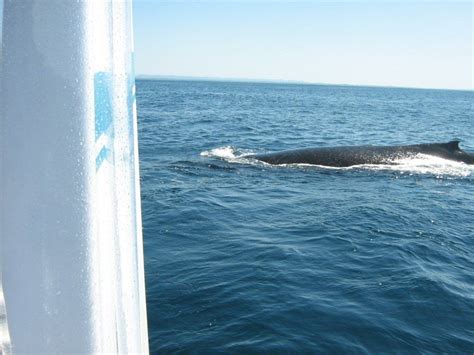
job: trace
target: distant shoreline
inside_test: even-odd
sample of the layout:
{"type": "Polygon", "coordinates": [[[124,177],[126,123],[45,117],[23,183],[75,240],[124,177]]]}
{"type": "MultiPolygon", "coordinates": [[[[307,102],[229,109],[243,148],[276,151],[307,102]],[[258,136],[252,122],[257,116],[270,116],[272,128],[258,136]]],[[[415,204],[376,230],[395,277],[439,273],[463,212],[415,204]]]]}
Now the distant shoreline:
{"type": "Polygon", "coordinates": [[[168,75],[139,75],[135,76],[137,80],[174,81],[185,81],[208,82],[217,82],[240,83],[265,84],[307,85],[312,86],[323,86],[346,87],[373,88],[390,89],[424,90],[467,92],[474,92],[474,89],[459,89],[437,88],[412,87],[394,86],[390,86],[363,84],[359,85],[355,84],[317,83],[293,80],[263,79],[241,78],[231,78],[209,77],[190,76],[168,75]]]}

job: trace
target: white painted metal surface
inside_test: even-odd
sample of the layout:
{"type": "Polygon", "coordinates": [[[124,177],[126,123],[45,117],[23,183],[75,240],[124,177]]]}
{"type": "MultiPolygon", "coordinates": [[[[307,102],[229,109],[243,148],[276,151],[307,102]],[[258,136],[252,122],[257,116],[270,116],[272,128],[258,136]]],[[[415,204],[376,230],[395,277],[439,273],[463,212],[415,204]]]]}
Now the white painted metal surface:
{"type": "Polygon", "coordinates": [[[146,353],[148,349],[142,243],[132,46],[131,7],[128,1],[24,0],[6,0],[4,6],[0,115],[1,196],[0,200],[3,285],[12,352],[77,353],[107,352],[146,353]]]}

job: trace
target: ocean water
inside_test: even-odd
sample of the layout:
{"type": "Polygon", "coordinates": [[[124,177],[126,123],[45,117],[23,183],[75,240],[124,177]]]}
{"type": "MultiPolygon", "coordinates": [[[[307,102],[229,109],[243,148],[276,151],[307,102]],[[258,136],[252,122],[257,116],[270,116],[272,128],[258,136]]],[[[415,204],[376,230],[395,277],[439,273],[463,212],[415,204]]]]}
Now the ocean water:
{"type": "Polygon", "coordinates": [[[369,144],[384,145],[448,141],[458,137],[463,149],[474,151],[474,92],[338,86],[150,80],[137,82],[139,134],[145,258],[150,346],[151,353],[313,353],[320,352],[343,353],[474,353],[474,167],[427,156],[402,161],[396,166],[363,166],[341,169],[310,166],[271,166],[246,158],[245,154],[303,147],[369,144]]]}

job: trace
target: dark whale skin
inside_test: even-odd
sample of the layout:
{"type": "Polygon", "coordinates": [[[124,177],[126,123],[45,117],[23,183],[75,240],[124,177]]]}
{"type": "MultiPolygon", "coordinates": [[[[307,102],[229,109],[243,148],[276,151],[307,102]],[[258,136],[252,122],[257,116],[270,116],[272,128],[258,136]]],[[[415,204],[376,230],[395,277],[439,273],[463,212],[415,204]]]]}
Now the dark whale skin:
{"type": "Polygon", "coordinates": [[[312,148],[289,150],[271,153],[251,155],[251,157],[263,162],[274,165],[291,164],[305,164],[338,167],[346,167],[365,164],[395,164],[397,159],[409,158],[419,154],[424,154],[473,165],[474,163],[474,154],[466,152],[460,149],[459,144],[461,142],[456,140],[445,143],[434,143],[410,145],[390,146],[350,146],[332,147],[312,148]]]}

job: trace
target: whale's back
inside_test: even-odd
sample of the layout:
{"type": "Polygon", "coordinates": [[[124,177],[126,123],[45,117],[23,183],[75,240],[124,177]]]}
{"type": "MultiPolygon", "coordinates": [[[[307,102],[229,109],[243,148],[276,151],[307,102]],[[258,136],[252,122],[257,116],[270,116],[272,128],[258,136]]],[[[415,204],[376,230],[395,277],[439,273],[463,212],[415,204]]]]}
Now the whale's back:
{"type": "Polygon", "coordinates": [[[368,164],[392,164],[398,159],[416,156],[418,154],[424,154],[431,155],[447,159],[464,162],[468,164],[474,164],[474,154],[464,152],[459,147],[459,141],[452,141],[445,143],[439,143],[423,144],[400,146],[370,146],[372,145],[358,146],[328,147],[296,149],[270,153],[260,154],[253,156],[256,159],[273,165],[292,164],[304,164],[341,167],[368,164]]]}

